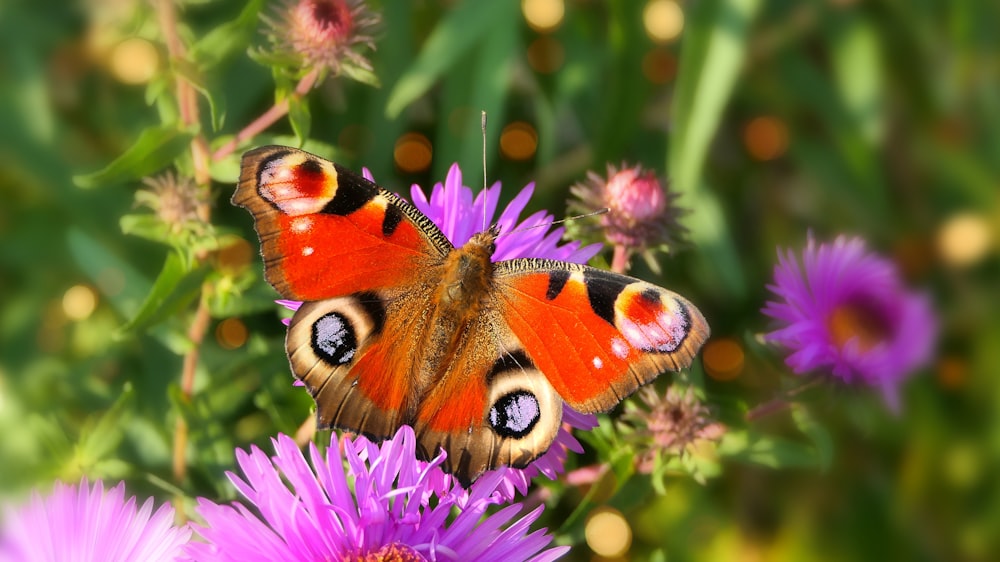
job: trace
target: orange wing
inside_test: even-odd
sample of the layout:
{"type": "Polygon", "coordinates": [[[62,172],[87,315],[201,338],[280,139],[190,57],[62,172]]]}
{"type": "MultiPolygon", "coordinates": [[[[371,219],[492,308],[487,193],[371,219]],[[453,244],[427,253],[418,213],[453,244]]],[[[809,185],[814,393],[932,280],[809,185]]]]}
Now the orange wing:
{"type": "Polygon", "coordinates": [[[415,352],[421,334],[427,330],[426,319],[412,312],[429,308],[430,287],[443,259],[453,247],[434,224],[409,203],[336,164],[303,151],[287,147],[269,146],[249,151],[243,156],[240,180],[232,202],[251,211],[261,243],[267,279],[283,297],[306,301],[291,320],[285,342],[293,374],[303,381],[317,403],[318,425],[353,430],[381,439],[389,437],[416,407],[419,391],[411,375],[420,358],[415,352]]]}
{"type": "Polygon", "coordinates": [[[415,282],[415,276],[428,261],[439,260],[453,248],[441,231],[411,204],[340,166],[303,151],[286,147],[268,146],[249,151],[243,156],[240,180],[232,202],[251,211],[262,246],[266,278],[283,297],[296,300],[313,301],[383,287],[394,287],[415,282]]]}
{"type": "Polygon", "coordinates": [[[637,279],[585,266],[549,260],[527,259],[499,262],[496,271],[497,301],[502,316],[533,362],[563,399],[576,410],[587,413],[607,411],[638,388],[667,370],[677,371],[690,365],[696,353],[709,336],[709,327],[698,309],[678,294],[637,279]]]}

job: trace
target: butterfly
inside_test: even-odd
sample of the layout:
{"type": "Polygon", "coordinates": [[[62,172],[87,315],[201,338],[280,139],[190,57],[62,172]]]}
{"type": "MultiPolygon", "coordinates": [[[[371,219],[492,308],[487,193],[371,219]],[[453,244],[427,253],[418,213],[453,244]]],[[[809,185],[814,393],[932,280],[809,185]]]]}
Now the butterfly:
{"type": "Polygon", "coordinates": [[[341,166],[298,149],[268,145],[244,153],[233,203],[251,211],[261,244],[266,279],[283,298],[304,301],[290,320],[285,346],[293,375],[303,382],[316,402],[318,427],[353,431],[377,441],[388,439],[404,424],[414,428],[419,458],[430,461],[443,449],[448,453],[441,467],[467,486],[486,470],[506,465],[522,468],[546,452],[560,429],[564,403],[583,413],[606,412],[664,371],[688,367],[710,332],[701,312],[682,296],[641,280],[582,265],[546,259],[491,260],[500,229],[488,228],[457,249],[417,207],[341,166]]]}

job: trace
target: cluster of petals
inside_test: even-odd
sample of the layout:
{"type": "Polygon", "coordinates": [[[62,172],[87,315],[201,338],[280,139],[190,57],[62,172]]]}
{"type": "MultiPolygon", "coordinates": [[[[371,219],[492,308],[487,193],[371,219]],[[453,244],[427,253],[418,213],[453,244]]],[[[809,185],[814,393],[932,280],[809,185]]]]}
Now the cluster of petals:
{"type": "Polygon", "coordinates": [[[867,251],[864,240],[840,236],[831,244],[816,244],[811,235],[800,262],[791,250],[779,251],[773,284],[768,287],[777,298],[764,306],[763,313],[778,321],[779,327],[767,335],[768,340],[782,345],[791,351],[785,362],[797,373],[827,372],[846,383],[861,383],[880,390],[893,411],[899,408],[898,386],[909,375],[929,361],[933,354],[937,331],[937,322],[929,297],[906,288],[893,262],[867,251]]]}
{"type": "Polygon", "coordinates": [[[186,547],[193,560],[222,562],[278,560],[310,562],[316,560],[469,560],[486,561],[521,560],[539,562],[557,559],[567,548],[546,548],[552,540],[545,530],[528,530],[541,513],[541,506],[524,515],[520,503],[498,508],[497,487],[504,477],[499,471],[483,476],[466,491],[440,469],[445,453],[426,464],[414,461],[416,439],[410,427],[403,426],[393,438],[377,445],[364,439],[334,438],[324,456],[314,444],[309,447],[307,459],[291,438],[281,435],[273,441],[274,457],[253,446],[249,452],[237,451],[237,460],[243,477],[230,473],[230,479],[252,510],[242,504],[221,505],[205,499],[199,500],[197,511],[206,524],[195,528],[205,542],[193,541],[186,547]]]}

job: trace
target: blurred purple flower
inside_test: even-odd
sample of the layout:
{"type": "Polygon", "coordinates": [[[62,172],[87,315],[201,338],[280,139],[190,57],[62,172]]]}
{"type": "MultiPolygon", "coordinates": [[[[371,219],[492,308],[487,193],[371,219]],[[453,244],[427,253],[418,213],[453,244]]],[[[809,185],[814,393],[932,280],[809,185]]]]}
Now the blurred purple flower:
{"type": "MultiPolygon", "coordinates": [[[[474,235],[491,225],[498,206],[501,187],[498,183],[474,196],[471,188],[463,186],[461,169],[454,163],[448,172],[445,182],[434,184],[429,199],[417,185],[412,185],[411,194],[414,205],[441,229],[454,246],[459,247],[464,244],[474,235]]],[[[529,257],[546,258],[583,264],[601,250],[600,244],[583,246],[577,241],[559,244],[564,232],[563,227],[550,230],[539,226],[552,224],[556,217],[543,211],[536,212],[519,223],[518,219],[533,194],[534,184],[528,184],[505,208],[496,222],[500,227],[501,234],[497,239],[493,261],[529,257]]],[[[590,430],[597,426],[596,416],[578,413],[564,404],[563,415],[564,424],[549,450],[523,470],[507,468],[502,470],[505,476],[500,487],[508,500],[514,497],[515,492],[526,493],[530,480],[540,473],[553,480],[562,471],[568,449],[582,454],[582,446],[570,432],[571,428],[590,430]]],[[[291,310],[296,310],[302,305],[299,301],[278,300],[277,303],[291,310]]],[[[374,181],[367,169],[363,171],[364,178],[374,181]]]]}
{"type": "Polygon", "coordinates": [[[905,377],[928,362],[932,355],[937,333],[937,321],[928,297],[905,289],[894,265],[888,260],[867,252],[864,241],[858,238],[839,237],[831,244],[816,245],[811,234],[800,265],[791,250],[778,254],[779,262],[775,269],[775,284],[768,287],[779,299],[767,303],[762,312],[780,322],[783,326],[768,334],[768,340],[781,344],[792,351],[785,361],[797,374],[815,370],[828,370],[836,377],[850,384],[859,382],[878,389],[882,392],[890,408],[897,412],[899,407],[898,386],[905,377]]]}
{"type": "Polygon", "coordinates": [[[153,499],[149,498],[137,510],[135,497],[125,498],[124,482],[106,491],[100,480],[91,487],[85,479],[78,486],[56,483],[51,494],[43,497],[35,491],[28,502],[19,508],[6,510],[0,535],[0,562],[60,562],[64,561],[91,562],[173,561],[182,554],[182,548],[191,538],[190,528],[174,526],[174,509],[166,503],[153,513],[153,499]]]}
{"type": "Polygon", "coordinates": [[[403,426],[392,439],[377,446],[363,438],[342,440],[343,454],[335,434],[325,457],[310,443],[308,462],[290,437],[283,435],[272,441],[276,454],[273,458],[257,448],[235,452],[244,478],[229,473],[229,478],[257,514],[241,504],[222,505],[200,498],[197,510],[207,525],[194,528],[207,542],[190,542],[187,553],[200,562],[235,561],[396,560],[400,561],[449,560],[499,561],[503,560],[550,561],[566,553],[567,547],[545,549],[552,540],[545,530],[527,531],[543,510],[541,506],[516,520],[522,505],[513,503],[487,516],[487,509],[498,502],[496,487],[503,477],[500,473],[481,477],[466,492],[439,468],[445,453],[428,463],[415,463],[415,438],[410,427],[403,426]]]}

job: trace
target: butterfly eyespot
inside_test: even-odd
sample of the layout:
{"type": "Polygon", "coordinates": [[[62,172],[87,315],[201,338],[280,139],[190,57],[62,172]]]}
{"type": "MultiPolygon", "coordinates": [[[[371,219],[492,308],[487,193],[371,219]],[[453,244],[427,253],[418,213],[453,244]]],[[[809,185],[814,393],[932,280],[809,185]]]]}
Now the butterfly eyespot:
{"type": "Polygon", "coordinates": [[[520,439],[530,433],[541,418],[541,409],[537,397],[533,394],[525,390],[516,390],[500,397],[492,406],[489,411],[488,420],[490,425],[499,436],[510,438],[520,439]]]}
{"type": "Polygon", "coordinates": [[[357,338],[352,325],[346,316],[336,312],[331,312],[320,317],[312,324],[311,345],[317,356],[326,362],[335,365],[343,365],[351,362],[358,348],[357,338]]]}

